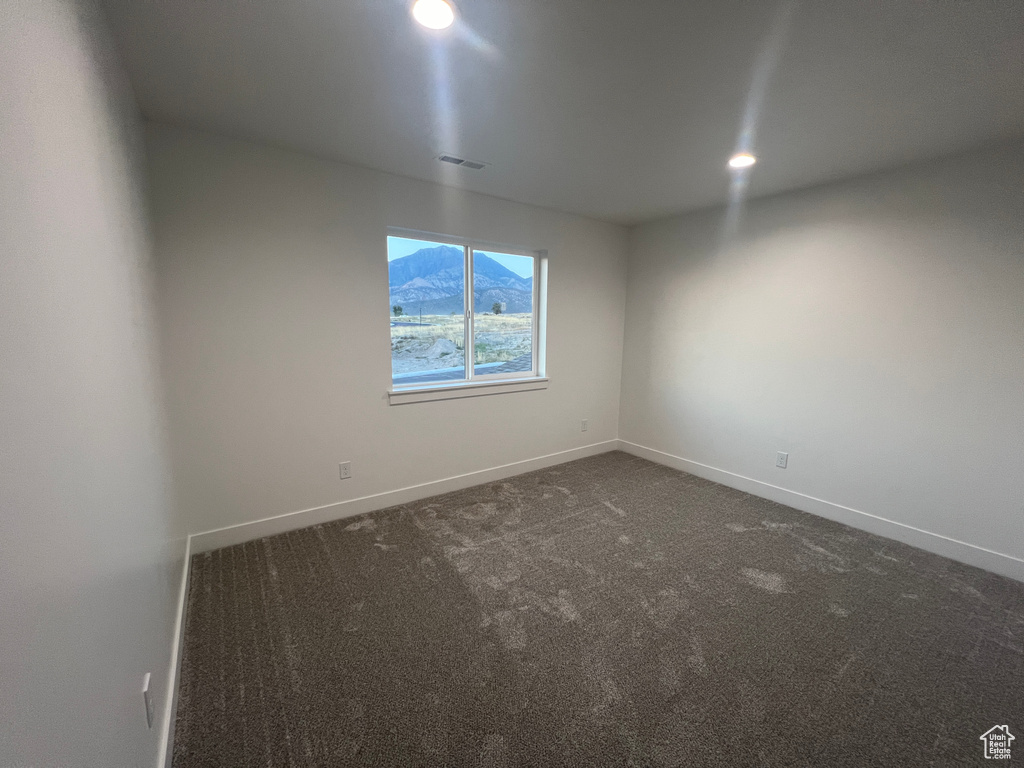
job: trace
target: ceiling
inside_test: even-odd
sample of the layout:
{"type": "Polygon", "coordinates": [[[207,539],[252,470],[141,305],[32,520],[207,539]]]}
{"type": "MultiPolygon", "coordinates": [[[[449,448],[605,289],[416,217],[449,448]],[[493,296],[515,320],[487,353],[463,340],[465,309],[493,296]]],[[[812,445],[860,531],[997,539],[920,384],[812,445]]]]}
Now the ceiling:
{"type": "Polygon", "coordinates": [[[730,193],[726,161],[746,135],[760,161],[750,172],[748,194],[759,195],[800,187],[1024,135],[1024,4],[1018,0],[541,0],[457,0],[458,25],[439,34],[417,27],[404,0],[107,0],[107,10],[143,112],[149,118],[272,143],[368,167],[625,224],[724,202],[730,193]],[[481,171],[466,170],[437,161],[443,152],[490,164],[481,171]]]}

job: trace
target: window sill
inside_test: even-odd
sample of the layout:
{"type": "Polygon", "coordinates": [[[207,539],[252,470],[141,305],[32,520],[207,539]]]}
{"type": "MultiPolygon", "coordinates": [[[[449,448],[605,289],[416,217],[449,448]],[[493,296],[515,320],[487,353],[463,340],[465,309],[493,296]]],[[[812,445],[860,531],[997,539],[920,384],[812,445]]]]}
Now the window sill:
{"type": "Polygon", "coordinates": [[[536,377],[501,381],[446,383],[399,390],[389,390],[387,393],[389,405],[400,405],[413,403],[466,398],[547,389],[549,379],[544,377],[536,377]]]}

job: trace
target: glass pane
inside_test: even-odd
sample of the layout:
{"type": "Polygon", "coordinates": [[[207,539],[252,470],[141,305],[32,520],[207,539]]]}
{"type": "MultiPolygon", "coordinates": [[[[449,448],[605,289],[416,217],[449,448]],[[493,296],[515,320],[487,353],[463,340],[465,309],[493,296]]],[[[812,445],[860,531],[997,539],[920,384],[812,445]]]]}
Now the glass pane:
{"type": "Polygon", "coordinates": [[[465,302],[465,256],[463,248],[441,243],[388,236],[389,287],[393,386],[399,386],[465,379],[465,335],[466,331],[465,302]]]}
{"type": "Polygon", "coordinates": [[[534,258],[494,252],[473,251],[474,323],[474,375],[483,375],[528,372],[533,370],[532,352],[533,348],[534,318],[533,294],[534,258]]]}

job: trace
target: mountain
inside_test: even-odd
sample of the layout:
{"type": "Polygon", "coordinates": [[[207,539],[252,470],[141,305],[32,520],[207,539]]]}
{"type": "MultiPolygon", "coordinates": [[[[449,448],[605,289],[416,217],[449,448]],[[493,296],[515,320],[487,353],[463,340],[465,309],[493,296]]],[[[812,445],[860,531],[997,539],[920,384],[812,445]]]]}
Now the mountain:
{"type": "Polygon", "coordinates": [[[452,246],[440,246],[438,247],[421,249],[408,256],[389,262],[389,286],[393,289],[401,286],[418,277],[425,278],[449,270],[458,269],[461,274],[464,261],[463,250],[452,246]]]}
{"type": "MultiPolygon", "coordinates": [[[[446,314],[463,311],[464,303],[463,275],[464,261],[462,249],[452,246],[438,246],[423,249],[389,263],[389,289],[390,306],[401,305],[407,314],[446,314]]],[[[533,278],[522,278],[490,257],[477,253],[474,257],[474,311],[489,312],[494,303],[504,303],[506,312],[511,313],[532,311],[533,278]]]]}

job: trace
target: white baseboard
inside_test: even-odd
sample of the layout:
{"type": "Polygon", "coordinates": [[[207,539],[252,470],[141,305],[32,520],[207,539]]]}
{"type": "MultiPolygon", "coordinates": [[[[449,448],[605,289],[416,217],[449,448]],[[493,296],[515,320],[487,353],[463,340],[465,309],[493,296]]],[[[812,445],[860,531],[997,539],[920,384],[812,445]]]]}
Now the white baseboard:
{"type": "Polygon", "coordinates": [[[191,551],[195,554],[238,544],[260,538],[369,512],[489,482],[617,449],[619,440],[611,440],[569,450],[390,491],[232,526],[190,535],[191,551]]]}
{"type": "Polygon", "coordinates": [[[1024,582],[1024,560],[838,504],[790,490],[620,439],[619,449],[636,456],[676,469],[764,498],[871,533],[882,536],[970,565],[1024,582]]]}
{"type": "Polygon", "coordinates": [[[172,764],[173,740],[177,706],[181,662],[184,644],[185,618],[189,581],[192,537],[188,536],[185,543],[184,560],[177,605],[167,681],[167,689],[162,716],[157,768],[170,768],[172,764]]]}

